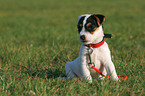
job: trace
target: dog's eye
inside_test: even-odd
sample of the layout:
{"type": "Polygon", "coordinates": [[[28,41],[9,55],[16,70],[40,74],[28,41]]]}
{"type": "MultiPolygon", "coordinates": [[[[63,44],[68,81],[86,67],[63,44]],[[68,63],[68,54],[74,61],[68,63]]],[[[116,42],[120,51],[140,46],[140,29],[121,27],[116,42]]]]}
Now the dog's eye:
{"type": "Polygon", "coordinates": [[[81,24],[80,24],[76,27],[78,27],[78,31],[79,33],[82,29],[83,25],[81,24]]]}
{"type": "Polygon", "coordinates": [[[95,26],[96,25],[91,25],[87,26],[86,30],[87,28],[87,31],[92,32],[96,29],[95,26]]]}
{"type": "Polygon", "coordinates": [[[80,34],[80,30],[81,31],[83,27],[83,23],[85,16],[81,17],[77,24],[78,31],[80,34]]]}

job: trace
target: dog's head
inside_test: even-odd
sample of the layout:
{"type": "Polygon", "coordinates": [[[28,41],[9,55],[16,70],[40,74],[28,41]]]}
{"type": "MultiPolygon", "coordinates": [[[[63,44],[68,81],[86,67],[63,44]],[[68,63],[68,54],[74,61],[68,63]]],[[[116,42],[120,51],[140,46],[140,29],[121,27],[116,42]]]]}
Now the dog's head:
{"type": "Polygon", "coordinates": [[[84,44],[89,44],[94,43],[94,42],[96,39],[104,36],[103,32],[102,25],[105,20],[105,16],[104,15],[96,14],[91,15],[87,14],[79,16],[77,24],[77,26],[79,34],[79,40],[84,44]]]}

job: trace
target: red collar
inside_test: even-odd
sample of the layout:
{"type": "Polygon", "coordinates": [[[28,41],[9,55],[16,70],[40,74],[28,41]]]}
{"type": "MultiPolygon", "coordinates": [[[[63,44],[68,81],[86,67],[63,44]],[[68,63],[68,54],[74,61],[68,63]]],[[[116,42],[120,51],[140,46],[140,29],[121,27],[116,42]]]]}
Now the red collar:
{"type": "Polygon", "coordinates": [[[99,47],[103,45],[105,41],[104,37],[103,40],[100,42],[96,44],[90,44],[89,46],[93,48],[95,48],[99,47]]]}

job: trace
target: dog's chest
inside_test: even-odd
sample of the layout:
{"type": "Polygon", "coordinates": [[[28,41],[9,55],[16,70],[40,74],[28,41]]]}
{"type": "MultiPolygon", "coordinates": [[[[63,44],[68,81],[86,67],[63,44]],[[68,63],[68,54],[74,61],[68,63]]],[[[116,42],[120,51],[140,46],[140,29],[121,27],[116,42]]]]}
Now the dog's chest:
{"type": "Polygon", "coordinates": [[[101,53],[100,50],[97,50],[97,49],[93,49],[93,51],[92,54],[90,54],[90,59],[88,55],[88,63],[92,62],[91,63],[94,63],[95,64],[95,67],[99,69],[101,67],[101,60],[100,60],[102,56],[101,56],[101,53]],[[91,60],[90,60],[91,59],[91,60]]]}

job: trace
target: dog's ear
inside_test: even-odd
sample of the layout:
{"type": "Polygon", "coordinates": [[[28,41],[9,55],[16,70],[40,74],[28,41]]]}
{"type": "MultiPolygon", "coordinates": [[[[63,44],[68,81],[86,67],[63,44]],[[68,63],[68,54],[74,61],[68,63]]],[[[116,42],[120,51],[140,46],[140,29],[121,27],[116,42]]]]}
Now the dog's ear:
{"type": "Polygon", "coordinates": [[[99,26],[102,25],[105,20],[105,16],[100,14],[93,14],[93,15],[96,19],[99,26]]]}

